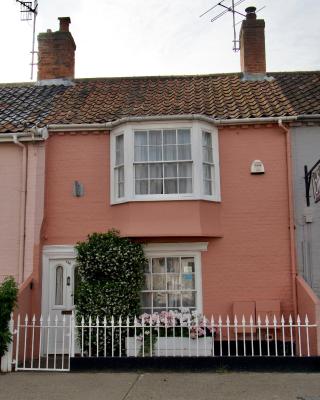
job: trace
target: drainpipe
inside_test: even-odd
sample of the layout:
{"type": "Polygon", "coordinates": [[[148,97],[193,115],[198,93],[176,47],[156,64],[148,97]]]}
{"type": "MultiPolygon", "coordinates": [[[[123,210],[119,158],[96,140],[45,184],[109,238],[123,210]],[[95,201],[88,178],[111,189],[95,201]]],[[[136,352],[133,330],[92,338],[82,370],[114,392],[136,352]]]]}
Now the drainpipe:
{"type": "Polygon", "coordinates": [[[295,230],[294,221],[293,198],[292,171],[291,141],[289,129],[283,124],[282,119],[279,119],[278,122],[279,127],[283,130],[286,136],[286,152],[287,174],[288,196],[289,219],[290,241],[291,275],[292,281],[293,303],[294,308],[295,320],[298,314],[297,299],[296,280],[297,272],[296,265],[295,242],[295,230]]]}
{"type": "Polygon", "coordinates": [[[28,155],[28,151],[27,146],[23,144],[18,140],[17,135],[12,135],[13,143],[22,148],[22,179],[20,199],[20,216],[19,239],[19,253],[18,276],[18,282],[19,284],[23,282],[24,278],[25,251],[25,239],[26,233],[25,235],[26,227],[26,206],[27,198],[26,194],[27,190],[27,173],[28,155]]]}

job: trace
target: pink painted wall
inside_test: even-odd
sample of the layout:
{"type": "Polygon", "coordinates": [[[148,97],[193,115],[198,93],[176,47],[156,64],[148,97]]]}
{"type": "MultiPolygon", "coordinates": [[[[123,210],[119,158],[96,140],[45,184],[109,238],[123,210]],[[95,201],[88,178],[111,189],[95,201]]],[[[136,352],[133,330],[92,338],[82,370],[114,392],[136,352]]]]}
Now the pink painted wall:
{"type": "Polygon", "coordinates": [[[284,133],[278,127],[249,128],[225,128],[219,132],[221,183],[222,203],[218,204],[207,202],[182,202],[132,203],[128,205],[110,205],[109,186],[110,169],[108,132],[101,133],[51,135],[47,143],[46,202],[46,214],[43,232],[44,244],[73,244],[85,238],[87,234],[96,231],[105,231],[110,228],[121,228],[121,233],[144,237],[150,241],[165,241],[163,236],[168,235],[167,241],[199,240],[209,241],[208,251],[202,254],[203,301],[205,314],[232,313],[233,301],[267,301],[280,300],[282,313],[288,314],[293,312],[289,227],[287,170],[286,165],[286,145],[284,133]],[[128,223],[127,208],[133,213],[141,214],[142,206],[146,216],[156,212],[157,218],[153,220],[153,232],[147,223],[141,224],[137,221],[128,223]],[[249,173],[251,162],[256,159],[262,160],[267,171],[264,175],[254,176],[249,173]],[[76,179],[84,184],[85,196],[77,198],[72,195],[72,184],[76,179]],[[184,220],[194,218],[191,211],[205,209],[207,214],[197,211],[198,227],[192,227],[184,220]],[[170,230],[164,212],[174,218],[170,230]]]}
{"type": "Polygon", "coordinates": [[[45,158],[45,148],[43,143],[36,143],[24,142],[27,149],[27,176],[26,199],[26,219],[25,242],[23,275],[19,276],[20,241],[24,239],[20,230],[22,217],[21,203],[23,200],[21,196],[22,189],[23,149],[12,143],[0,143],[0,180],[1,184],[0,199],[0,281],[6,276],[10,275],[14,277],[17,282],[22,285],[19,291],[19,311],[38,314],[40,310],[40,290],[41,290],[39,269],[40,245],[40,235],[43,219],[44,193],[45,158]],[[33,280],[33,287],[32,291],[25,283],[31,279],[33,280]]]}
{"type": "MultiPolygon", "coordinates": [[[[297,286],[298,314],[299,313],[302,323],[305,324],[305,318],[307,314],[309,320],[309,324],[316,324],[319,326],[316,328],[309,328],[310,355],[320,355],[320,300],[301,276],[297,276],[296,282],[297,286]]],[[[307,353],[307,339],[305,329],[302,329],[302,351],[305,356],[307,353]]]]}
{"type": "Polygon", "coordinates": [[[232,302],[243,301],[280,300],[282,313],[293,312],[289,227],[287,170],[286,165],[286,144],[284,132],[277,128],[251,128],[224,129],[219,131],[219,147],[221,178],[223,239],[211,239],[208,252],[203,254],[204,298],[205,312],[231,312],[232,302]],[[267,172],[263,175],[250,175],[250,163],[256,159],[262,160],[267,172]]]}
{"type": "Polygon", "coordinates": [[[11,275],[18,281],[19,247],[20,205],[20,195],[22,176],[21,178],[22,155],[22,150],[17,146],[11,143],[0,143],[0,181],[1,183],[0,198],[0,282],[6,276],[11,275]]]}

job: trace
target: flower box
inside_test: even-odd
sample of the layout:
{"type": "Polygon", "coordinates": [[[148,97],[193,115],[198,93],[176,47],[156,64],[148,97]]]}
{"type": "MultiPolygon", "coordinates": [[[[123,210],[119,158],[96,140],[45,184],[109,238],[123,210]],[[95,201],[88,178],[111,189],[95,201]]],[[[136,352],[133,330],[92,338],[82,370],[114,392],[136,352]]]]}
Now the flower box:
{"type": "MultiPolygon", "coordinates": [[[[206,337],[199,337],[198,339],[194,339],[186,337],[159,337],[152,346],[152,356],[212,356],[212,337],[206,337]]],[[[126,356],[143,356],[142,347],[142,341],[140,337],[126,337],[126,356]]],[[[149,336],[145,336],[145,356],[150,356],[149,351],[149,336]]]]}

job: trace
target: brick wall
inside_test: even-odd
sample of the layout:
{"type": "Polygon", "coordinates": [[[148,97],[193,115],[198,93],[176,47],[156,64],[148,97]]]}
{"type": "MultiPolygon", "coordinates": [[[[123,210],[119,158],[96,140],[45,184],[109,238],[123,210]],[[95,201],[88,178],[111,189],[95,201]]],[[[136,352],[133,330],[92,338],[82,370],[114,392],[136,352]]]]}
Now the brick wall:
{"type": "Polygon", "coordinates": [[[68,28],[70,22],[70,18],[59,18],[60,22],[60,30],[55,32],[49,30],[45,33],[40,33],[38,36],[38,50],[39,54],[38,65],[38,80],[57,79],[63,78],[70,79],[74,79],[75,59],[75,54],[76,46],[73,38],[68,28]]]}
{"type": "MultiPolygon", "coordinates": [[[[264,32],[265,24],[264,20],[256,20],[256,15],[253,11],[253,13],[248,13],[246,19],[242,23],[240,34],[240,53],[241,71],[245,73],[252,74],[265,74],[266,70],[265,41],[265,37],[264,32]]],[[[252,9],[255,7],[251,7],[252,9]]]]}

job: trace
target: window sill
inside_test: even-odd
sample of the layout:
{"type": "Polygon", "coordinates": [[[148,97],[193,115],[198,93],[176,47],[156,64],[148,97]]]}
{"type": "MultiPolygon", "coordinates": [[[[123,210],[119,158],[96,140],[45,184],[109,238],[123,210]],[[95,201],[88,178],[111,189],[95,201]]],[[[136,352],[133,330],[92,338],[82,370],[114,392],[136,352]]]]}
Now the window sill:
{"type": "Polygon", "coordinates": [[[168,196],[161,196],[155,195],[145,196],[141,195],[143,196],[136,196],[130,199],[125,198],[114,201],[111,202],[111,205],[115,205],[119,204],[135,202],[156,202],[179,201],[198,201],[221,202],[221,200],[214,196],[204,196],[198,197],[194,196],[184,195],[176,196],[178,195],[168,196]]]}

